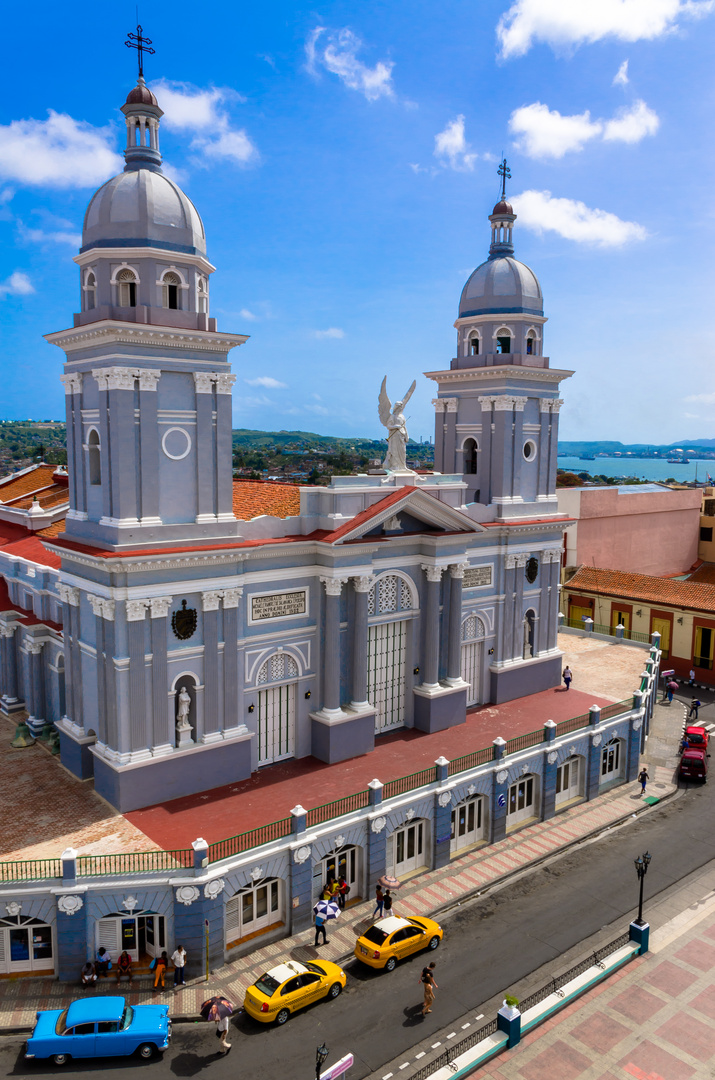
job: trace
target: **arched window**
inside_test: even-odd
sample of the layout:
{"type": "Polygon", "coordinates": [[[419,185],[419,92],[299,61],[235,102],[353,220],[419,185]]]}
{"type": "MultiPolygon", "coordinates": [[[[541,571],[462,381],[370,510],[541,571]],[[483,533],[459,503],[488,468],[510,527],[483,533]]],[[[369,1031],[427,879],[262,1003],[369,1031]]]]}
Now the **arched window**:
{"type": "Polygon", "coordinates": [[[526,339],[526,355],[538,355],[538,345],[535,331],[529,329],[526,339]]]}
{"type": "Polygon", "coordinates": [[[532,658],[535,654],[535,626],[536,616],[533,609],[529,609],[525,614],[523,622],[523,658],[526,659],[532,658]]]}
{"type": "Polygon", "coordinates": [[[368,594],[368,615],[381,615],[412,610],[413,605],[410,587],[406,580],[398,575],[387,574],[380,577],[368,594]]]}
{"type": "Polygon", "coordinates": [[[162,303],[164,308],[176,310],[180,308],[179,299],[179,288],[181,284],[181,279],[177,273],[170,271],[164,274],[162,281],[162,303]]]}
{"type": "Polygon", "coordinates": [[[201,313],[208,314],[208,285],[206,279],[203,277],[198,277],[198,311],[201,313]]]}
{"type": "Polygon", "coordinates": [[[470,335],[468,346],[468,351],[469,355],[479,355],[480,351],[480,339],[478,333],[475,332],[470,335]]]}
{"type": "Polygon", "coordinates": [[[511,333],[508,328],[502,327],[497,331],[496,338],[496,352],[499,354],[511,354],[511,333]]]}
{"type": "Polygon", "coordinates": [[[477,456],[478,446],[474,438],[468,438],[463,445],[463,470],[464,474],[476,475],[477,471],[477,456]]]}
{"type": "Polygon", "coordinates": [[[275,654],[263,663],[255,680],[258,685],[298,678],[299,673],[298,666],[294,658],[289,653],[281,652],[275,654]]]}
{"type": "Polygon", "coordinates": [[[89,471],[89,481],[91,485],[101,485],[101,479],[100,441],[98,431],[93,428],[89,434],[87,443],[89,471]]]}
{"type": "Polygon", "coordinates": [[[124,268],[117,274],[116,279],[118,284],[119,304],[120,307],[135,307],[137,300],[136,288],[137,280],[134,272],[130,269],[124,268]]]}
{"type": "Polygon", "coordinates": [[[86,276],[85,283],[85,310],[90,310],[95,308],[96,302],[96,279],[95,274],[91,271],[89,271],[86,276]]]}

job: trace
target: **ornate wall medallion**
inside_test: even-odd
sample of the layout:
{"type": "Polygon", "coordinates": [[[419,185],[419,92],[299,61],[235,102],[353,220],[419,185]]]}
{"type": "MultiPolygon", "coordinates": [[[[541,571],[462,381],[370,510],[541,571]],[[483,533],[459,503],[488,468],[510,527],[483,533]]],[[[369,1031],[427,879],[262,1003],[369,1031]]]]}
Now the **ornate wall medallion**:
{"type": "Polygon", "coordinates": [[[171,625],[174,633],[177,638],[181,640],[186,640],[192,637],[196,629],[197,623],[197,613],[195,608],[187,608],[187,602],[184,598],[182,601],[182,607],[173,612],[171,625]]]}

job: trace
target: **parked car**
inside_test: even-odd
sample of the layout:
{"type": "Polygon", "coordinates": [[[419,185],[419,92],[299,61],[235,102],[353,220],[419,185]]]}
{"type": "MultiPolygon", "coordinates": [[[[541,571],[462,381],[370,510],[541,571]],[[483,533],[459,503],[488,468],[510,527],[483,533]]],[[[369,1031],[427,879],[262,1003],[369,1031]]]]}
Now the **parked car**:
{"type": "Polygon", "coordinates": [[[71,1059],[130,1055],[136,1052],[141,1058],[149,1059],[158,1051],[163,1053],[168,1047],[172,1029],[167,1005],[157,1004],[129,1006],[123,997],[107,996],[75,1000],[65,1010],[45,1010],[37,1013],[35,1027],[26,1044],[25,1057],[29,1059],[52,1059],[55,1065],[66,1065],[71,1059]]]}
{"type": "Polygon", "coordinates": [[[700,780],[705,782],[707,778],[708,760],[708,754],[703,750],[695,748],[689,748],[684,750],[680,761],[679,770],[679,776],[686,780],[700,780]]]}
{"type": "Polygon", "coordinates": [[[396,916],[390,916],[377,922],[358,938],[354,951],[356,958],[366,965],[391,971],[395,968],[398,960],[424,949],[433,949],[437,948],[443,936],[443,930],[437,922],[424,917],[400,918],[396,916]]]}
{"type": "Polygon", "coordinates": [[[709,738],[709,734],[706,728],[697,725],[689,726],[685,728],[683,739],[683,745],[687,739],[689,747],[707,751],[709,738]]]}
{"type": "Polygon", "coordinates": [[[290,960],[264,973],[246,991],[243,1008],[253,1018],[264,1023],[275,1022],[280,1025],[284,1024],[292,1013],[322,998],[336,999],[346,984],[346,973],[336,964],[322,959],[318,961],[308,961],[304,964],[290,960]]]}

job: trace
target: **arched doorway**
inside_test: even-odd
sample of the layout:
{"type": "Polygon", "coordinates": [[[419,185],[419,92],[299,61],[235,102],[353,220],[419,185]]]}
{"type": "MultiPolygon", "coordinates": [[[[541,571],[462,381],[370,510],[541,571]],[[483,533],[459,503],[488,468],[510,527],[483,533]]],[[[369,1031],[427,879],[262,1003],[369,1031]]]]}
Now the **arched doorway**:
{"type": "Polygon", "coordinates": [[[535,654],[535,626],[536,616],[533,609],[529,609],[525,614],[523,622],[523,658],[526,659],[532,658],[535,654]]]}
{"type": "Polygon", "coordinates": [[[296,659],[287,652],[277,652],[265,661],[258,672],[256,683],[259,688],[257,728],[258,744],[258,767],[293,757],[295,753],[295,722],[298,670],[296,659]]]}
{"type": "Polygon", "coordinates": [[[469,686],[467,693],[467,706],[478,704],[480,699],[480,690],[483,653],[483,642],[485,635],[484,624],[478,616],[470,615],[462,622],[461,636],[462,640],[461,653],[461,677],[469,686]]]}

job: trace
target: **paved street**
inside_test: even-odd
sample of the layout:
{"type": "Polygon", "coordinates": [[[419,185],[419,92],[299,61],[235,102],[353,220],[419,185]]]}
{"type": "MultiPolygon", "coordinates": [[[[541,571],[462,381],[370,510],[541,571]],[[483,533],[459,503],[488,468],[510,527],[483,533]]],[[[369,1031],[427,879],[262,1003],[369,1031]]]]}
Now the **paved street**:
{"type": "MultiPolygon", "coordinates": [[[[164,1059],[147,1065],[120,1061],[73,1065],[73,1073],[93,1078],[108,1070],[120,1077],[148,1067],[155,1076],[194,1076],[209,1068],[219,1077],[258,1073],[290,1080],[311,1076],[316,1044],[325,1040],[332,1060],[351,1050],[357,1057],[351,1080],[382,1070],[384,1074],[397,1054],[409,1061],[414,1045],[426,1039],[436,1042],[454,1025],[474,1022],[481,1011],[492,1017],[494,1002],[509,988],[522,995],[543,982],[540,966],[552,962],[556,971],[564,968],[563,954],[594,934],[602,942],[624,929],[633,914],[638,891],[632,858],[647,848],[654,856],[646,881],[646,899],[667,889],[715,858],[715,836],[702,824],[712,818],[713,786],[685,790],[680,796],[573,850],[539,870],[526,875],[485,898],[477,898],[445,917],[446,940],[435,955],[439,990],[433,1014],[424,1021],[419,1017],[421,957],[411,959],[390,975],[376,974],[348,965],[348,990],[335,1002],[321,1003],[292,1018],[284,1029],[263,1028],[239,1014],[232,1028],[233,1050],[226,1061],[215,1056],[216,1041],[207,1025],[177,1025],[172,1047],[164,1059]]],[[[22,1039],[7,1036],[0,1047],[0,1073],[7,1076],[57,1072],[52,1066],[30,1067],[21,1058],[22,1039]]]]}

